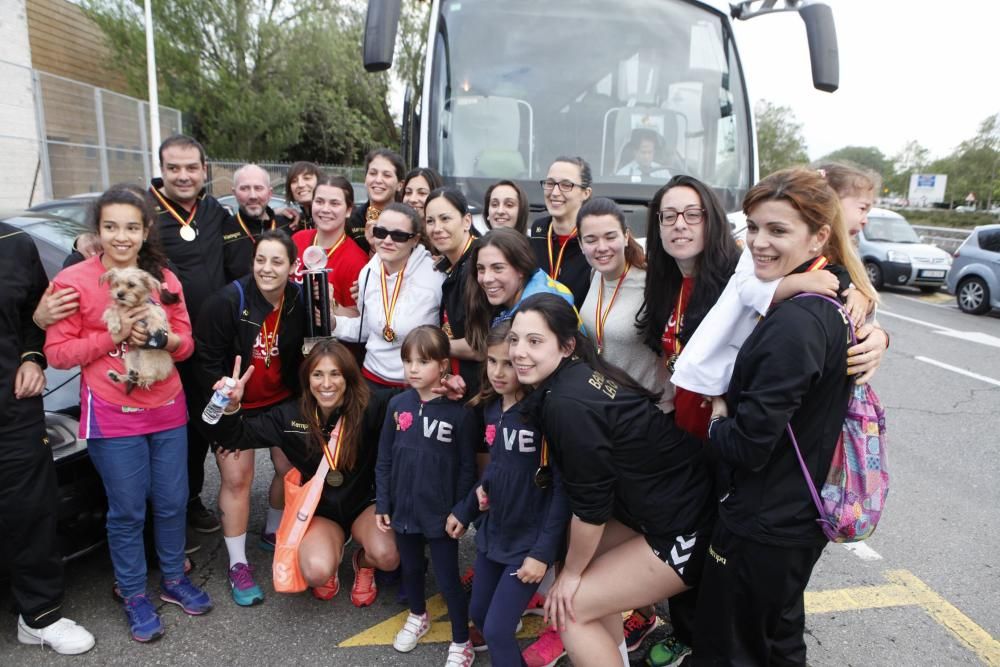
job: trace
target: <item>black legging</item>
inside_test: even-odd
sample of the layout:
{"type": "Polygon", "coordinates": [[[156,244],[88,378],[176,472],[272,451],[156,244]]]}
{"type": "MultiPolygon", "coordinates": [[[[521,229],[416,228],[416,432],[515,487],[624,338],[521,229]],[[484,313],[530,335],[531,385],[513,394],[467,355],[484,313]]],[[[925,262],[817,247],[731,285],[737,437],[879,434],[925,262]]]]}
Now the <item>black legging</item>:
{"type": "Polygon", "coordinates": [[[452,641],[456,643],[465,643],[469,640],[468,619],[468,603],[459,578],[458,563],[458,541],[447,536],[436,538],[426,538],[420,534],[403,534],[396,531],[396,541],[402,569],[402,584],[408,597],[411,614],[425,614],[426,608],[424,593],[424,574],[425,566],[424,547],[425,543],[429,545],[434,572],[438,587],[447,604],[449,618],[452,625],[452,641]]]}

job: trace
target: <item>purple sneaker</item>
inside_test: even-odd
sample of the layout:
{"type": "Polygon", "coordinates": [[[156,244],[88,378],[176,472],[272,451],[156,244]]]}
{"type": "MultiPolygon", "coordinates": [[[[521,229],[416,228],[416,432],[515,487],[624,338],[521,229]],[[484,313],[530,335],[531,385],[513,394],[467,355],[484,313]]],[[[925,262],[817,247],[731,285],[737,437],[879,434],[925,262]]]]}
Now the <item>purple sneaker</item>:
{"type": "Polygon", "coordinates": [[[253,568],[245,563],[238,563],[229,570],[228,575],[233,599],[240,606],[249,607],[264,601],[264,594],[260,588],[255,582],[252,575],[253,568]]]}
{"type": "Polygon", "coordinates": [[[195,586],[185,575],[174,581],[161,580],[161,600],[181,606],[184,612],[190,615],[201,615],[210,611],[213,606],[211,599],[207,592],[195,586]]]}

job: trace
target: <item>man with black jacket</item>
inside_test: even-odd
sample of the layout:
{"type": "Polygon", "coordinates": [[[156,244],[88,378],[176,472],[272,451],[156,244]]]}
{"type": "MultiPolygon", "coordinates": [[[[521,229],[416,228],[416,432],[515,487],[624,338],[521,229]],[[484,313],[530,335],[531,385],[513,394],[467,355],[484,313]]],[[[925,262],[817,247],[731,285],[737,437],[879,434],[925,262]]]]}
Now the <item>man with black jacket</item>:
{"type": "Polygon", "coordinates": [[[48,283],[35,244],[25,232],[0,222],[0,310],[0,422],[5,426],[0,441],[0,527],[10,565],[11,586],[18,613],[18,640],[24,644],[49,645],[60,654],[80,654],[93,648],[95,641],[90,632],[60,614],[64,587],[62,561],[57,549],[56,529],[58,492],[55,468],[47,442],[42,397],[45,381],[44,333],[32,320],[32,314],[48,283]]]}
{"type": "Polygon", "coordinates": [[[233,193],[240,207],[231,219],[231,223],[224,232],[223,240],[226,254],[236,267],[247,267],[246,272],[251,271],[256,240],[264,231],[279,229],[290,235],[293,231],[294,219],[282,213],[276,213],[270,208],[269,203],[273,192],[269,175],[264,169],[255,164],[246,164],[238,169],[233,176],[233,193]]]}
{"type": "MultiPolygon", "coordinates": [[[[204,187],[207,174],[204,149],[198,141],[183,135],[175,135],[165,139],[158,150],[162,177],[153,179],[149,190],[157,205],[158,223],[157,227],[161,243],[182,285],[192,325],[196,326],[204,301],[229,282],[250,272],[250,265],[241,265],[236,247],[226,247],[223,240],[225,231],[237,226],[232,216],[215,198],[207,194],[204,187]]],[[[188,461],[189,491],[188,524],[198,532],[213,532],[220,529],[219,521],[202,503],[200,496],[204,480],[204,462],[210,442],[201,430],[199,416],[209,397],[202,389],[197,364],[197,355],[177,365],[182,379],[190,417],[188,429],[188,461]]]]}

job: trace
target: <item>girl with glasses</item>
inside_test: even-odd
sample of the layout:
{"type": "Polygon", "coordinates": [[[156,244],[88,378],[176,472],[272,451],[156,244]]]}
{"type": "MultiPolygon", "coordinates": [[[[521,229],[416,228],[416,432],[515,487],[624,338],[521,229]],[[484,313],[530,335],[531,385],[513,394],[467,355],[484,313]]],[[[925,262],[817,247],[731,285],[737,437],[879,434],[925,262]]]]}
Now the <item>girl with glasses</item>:
{"type": "Polygon", "coordinates": [[[551,278],[567,286],[572,291],[576,307],[582,306],[590,284],[590,268],[577,242],[576,218],[581,206],[591,197],[592,174],[589,164],[581,157],[559,157],[553,162],[541,184],[548,215],[540,218],[531,225],[530,236],[537,263],[551,278]]]}
{"type": "Polygon", "coordinates": [[[421,325],[438,323],[443,274],[434,270],[434,260],[422,243],[425,237],[424,222],[411,206],[394,202],[385,207],[371,229],[376,254],[358,275],[359,292],[357,317],[339,313],[331,322],[332,333],[343,341],[362,343],[367,347],[362,372],[374,388],[404,387],[405,376],[400,354],[401,342],[410,331],[421,325]]]}

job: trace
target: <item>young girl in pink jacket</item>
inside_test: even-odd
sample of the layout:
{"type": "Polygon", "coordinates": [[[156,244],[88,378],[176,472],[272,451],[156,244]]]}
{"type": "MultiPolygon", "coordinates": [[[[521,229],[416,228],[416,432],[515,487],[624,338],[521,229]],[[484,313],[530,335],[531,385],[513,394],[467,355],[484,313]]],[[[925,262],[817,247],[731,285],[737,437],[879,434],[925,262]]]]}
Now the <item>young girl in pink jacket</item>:
{"type": "MultiPolygon", "coordinates": [[[[55,368],[82,367],[80,436],[88,439],[89,455],[104,483],[109,505],[107,528],[112,561],[131,635],[137,641],[150,641],[163,635],[164,627],[146,592],[146,562],[142,537],[147,498],[151,499],[156,548],[162,573],[161,600],[180,605],[187,614],[205,614],[213,606],[207,593],[194,586],[184,574],[185,519],[187,495],[187,414],[183,390],[176,370],[147,388],[114,382],[108,373],[125,374],[124,355],[131,348],[141,347],[165,349],[176,363],[193,354],[191,326],[178,278],[166,268],[166,258],[157,242],[154,213],[145,196],[125,186],[114,186],[96,200],[90,215],[104,252],[60,272],[54,280],[55,289],[70,287],[79,292],[79,310],[48,328],[44,353],[55,368]],[[165,310],[169,331],[147,328],[150,302],[126,309],[121,316],[121,331],[112,335],[102,315],[112,303],[108,284],[100,281],[108,270],[136,268],[149,272],[161,287],[148,296],[165,310]]],[[[116,290],[131,291],[135,286],[126,281],[115,285],[116,290]]]]}

